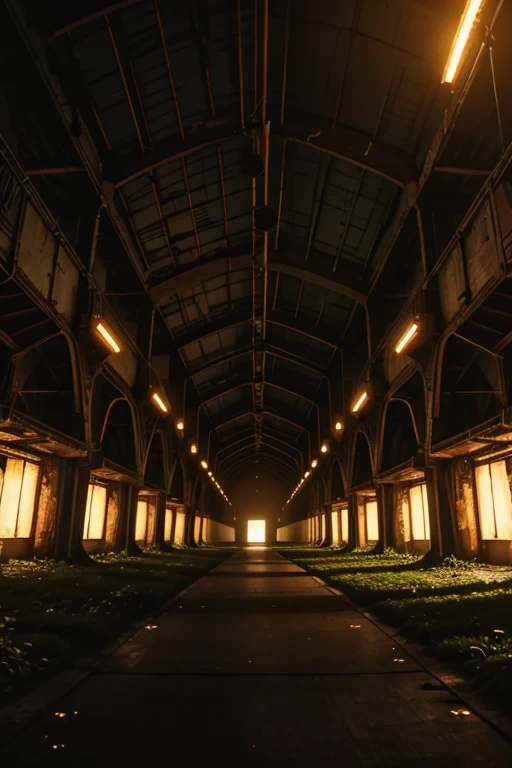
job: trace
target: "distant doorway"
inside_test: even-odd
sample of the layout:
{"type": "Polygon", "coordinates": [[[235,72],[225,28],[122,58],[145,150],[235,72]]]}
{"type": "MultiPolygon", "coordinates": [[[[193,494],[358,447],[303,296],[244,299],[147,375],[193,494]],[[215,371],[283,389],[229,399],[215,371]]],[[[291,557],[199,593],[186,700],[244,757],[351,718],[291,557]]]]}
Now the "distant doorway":
{"type": "Polygon", "coordinates": [[[249,520],[248,523],[247,539],[248,543],[265,543],[266,538],[266,525],[265,520],[249,520]]]}

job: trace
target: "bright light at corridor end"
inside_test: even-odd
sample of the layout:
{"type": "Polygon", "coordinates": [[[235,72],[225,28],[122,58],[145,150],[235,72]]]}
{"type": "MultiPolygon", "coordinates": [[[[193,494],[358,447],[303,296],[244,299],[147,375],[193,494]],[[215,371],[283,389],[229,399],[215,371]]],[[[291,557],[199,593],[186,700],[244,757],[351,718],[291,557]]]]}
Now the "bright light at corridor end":
{"type": "Polygon", "coordinates": [[[483,3],[483,0],[468,0],[460,21],[456,36],[455,36],[449,58],[442,79],[442,83],[452,83],[455,77],[470,34],[478,13],[483,3]]]}
{"type": "Polygon", "coordinates": [[[247,539],[248,543],[265,543],[266,537],[266,524],[265,520],[249,520],[248,523],[247,535],[247,539]]]}
{"type": "Polygon", "coordinates": [[[404,334],[399,341],[395,349],[396,354],[400,354],[405,348],[418,331],[418,323],[412,323],[404,334]]]}

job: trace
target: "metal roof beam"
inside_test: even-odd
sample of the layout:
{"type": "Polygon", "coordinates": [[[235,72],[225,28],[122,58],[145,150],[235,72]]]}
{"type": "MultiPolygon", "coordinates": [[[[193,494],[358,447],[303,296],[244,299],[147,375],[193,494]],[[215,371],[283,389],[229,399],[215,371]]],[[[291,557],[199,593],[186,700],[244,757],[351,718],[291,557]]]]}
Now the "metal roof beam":
{"type": "MultiPolygon", "coordinates": [[[[274,357],[293,364],[309,371],[319,378],[323,378],[325,375],[324,368],[315,367],[295,356],[287,350],[272,344],[266,344],[265,347],[267,354],[274,357]]],[[[198,375],[224,363],[252,353],[252,346],[247,346],[242,349],[229,352],[202,365],[197,368],[192,370],[190,374],[187,378],[194,378],[198,375]]]]}
{"type": "MultiPolygon", "coordinates": [[[[404,153],[374,142],[371,153],[367,156],[366,152],[371,135],[347,126],[336,124],[334,129],[330,120],[287,109],[286,122],[281,126],[279,108],[268,107],[266,119],[271,121],[273,135],[288,139],[293,142],[327,154],[335,158],[383,177],[402,188],[415,179],[417,174],[412,158],[404,153]]],[[[112,174],[112,181],[119,187],[150,171],[205,148],[220,144],[244,133],[239,117],[234,115],[205,122],[205,126],[184,139],[176,137],[154,145],[153,149],[144,155],[133,153],[118,163],[112,174]]],[[[261,120],[253,120],[245,126],[246,130],[261,128],[261,120]]]]}
{"type": "MultiPolygon", "coordinates": [[[[268,449],[286,457],[288,463],[296,465],[298,473],[300,471],[300,467],[298,461],[289,454],[269,444],[264,441],[261,441],[260,445],[268,449]]],[[[238,449],[228,454],[223,458],[219,464],[219,471],[221,471],[222,464],[226,461],[232,456],[250,449],[251,449],[257,446],[254,442],[246,446],[238,449]]]]}
{"type": "MultiPolygon", "coordinates": [[[[253,383],[253,378],[248,379],[248,380],[241,382],[234,386],[230,386],[220,389],[213,395],[204,400],[197,403],[198,406],[202,406],[229,393],[236,391],[253,383]]],[[[317,402],[307,395],[295,390],[291,390],[275,383],[266,381],[265,385],[279,390],[285,392],[293,397],[295,397],[304,400],[314,406],[318,407],[317,402]]]]}
{"type": "MultiPolygon", "coordinates": [[[[316,254],[314,258],[307,261],[297,259],[297,254],[293,250],[279,251],[269,248],[268,259],[268,269],[297,277],[330,291],[343,294],[366,306],[367,282],[362,279],[359,270],[348,263],[344,263],[343,276],[333,275],[333,260],[329,257],[316,254]]],[[[151,299],[158,303],[174,294],[191,289],[206,280],[240,270],[248,270],[253,268],[254,259],[249,251],[243,255],[218,257],[208,261],[201,261],[154,286],[150,290],[151,299]]],[[[259,266],[263,266],[262,253],[257,253],[256,262],[259,266]]]]}
{"type": "MultiPolygon", "coordinates": [[[[252,444],[257,444],[252,434],[231,442],[219,449],[215,454],[216,458],[234,446],[248,441],[252,444]]],[[[302,453],[298,447],[291,445],[285,441],[280,440],[270,435],[266,435],[268,440],[275,440],[293,451],[299,455],[302,463],[302,453]]],[[[265,441],[265,444],[270,446],[273,444],[265,441]]],[[[277,446],[272,446],[281,451],[277,446]]]]}
{"type": "MultiPolygon", "coordinates": [[[[252,311],[237,312],[210,322],[207,327],[192,329],[186,334],[177,338],[180,350],[191,344],[214,334],[248,323],[252,322],[252,311]]],[[[284,311],[268,309],[267,323],[287,328],[333,348],[339,348],[341,344],[341,338],[335,333],[331,334],[320,332],[309,323],[302,321],[298,318],[293,323],[284,311]]]]}
{"type": "MultiPolygon", "coordinates": [[[[263,417],[268,416],[275,418],[279,420],[290,424],[302,430],[308,429],[303,425],[289,419],[285,417],[280,414],[275,414],[270,411],[264,410],[262,412],[263,417]]],[[[224,426],[232,422],[242,418],[253,412],[248,410],[247,412],[225,420],[224,421],[214,425],[214,430],[218,430],[224,426]]]]}

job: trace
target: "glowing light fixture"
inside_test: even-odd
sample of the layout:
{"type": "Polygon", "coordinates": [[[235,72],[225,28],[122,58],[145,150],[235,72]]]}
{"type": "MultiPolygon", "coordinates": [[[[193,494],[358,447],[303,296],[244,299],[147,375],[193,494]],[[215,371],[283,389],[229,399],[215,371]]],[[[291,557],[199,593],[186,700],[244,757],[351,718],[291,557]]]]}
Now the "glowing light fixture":
{"type": "Polygon", "coordinates": [[[315,459],[311,462],[311,466],[313,469],[317,467],[318,463],[318,461],[319,460],[315,459]]]}
{"type": "Polygon", "coordinates": [[[402,352],[410,341],[416,334],[418,330],[418,323],[412,323],[409,327],[406,332],[401,338],[396,346],[395,351],[398,355],[402,352]]]}
{"type": "Polygon", "coordinates": [[[190,447],[190,453],[193,454],[197,454],[197,445],[194,443],[192,443],[190,447]]]}
{"type": "Polygon", "coordinates": [[[354,413],[358,412],[367,399],[368,398],[368,394],[365,390],[359,398],[352,408],[352,412],[354,413]]]}
{"type": "Polygon", "coordinates": [[[449,58],[443,75],[442,82],[452,83],[455,77],[464,51],[472,28],[483,1],[484,0],[468,0],[464,11],[462,15],[456,35],[453,42],[449,58]]]}
{"type": "Polygon", "coordinates": [[[151,397],[152,399],[158,407],[163,413],[168,413],[169,409],[168,408],[161,397],[160,396],[156,391],[153,391],[151,397]]]}
{"type": "Polygon", "coordinates": [[[111,330],[104,321],[97,321],[95,325],[95,329],[102,338],[109,348],[112,353],[119,353],[121,350],[121,348],[113,334],[111,330]]]}
{"type": "Polygon", "coordinates": [[[208,475],[209,477],[213,477],[213,474],[211,470],[209,472],[208,470],[208,475]]]}
{"type": "Polygon", "coordinates": [[[306,471],[304,476],[305,478],[309,477],[310,473],[309,471],[306,471]]]}
{"type": "Polygon", "coordinates": [[[184,423],[183,419],[178,419],[178,421],[176,423],[176,427],[179,431],[183,431],[184,429],[184,423]]]}
{"type": "Polygon", "coordinates": [[[339,431],[338,432],[342,430],[343,426],[341,421],[337,421],[335,425],[335,431],[339,431]]]}
{"type": "Polygon", "coordinates": [[[208,467],[208,465],[206,461],[204,460],[201,461],[201,466],[203,469],[207,469],[208,467]]]}
{"type": "Polygon", "coordinates": [[[321,453],[326,454],[328,451],[328,447],[327,443],[323,443],[320,450],[321,450],[321,453]]]}

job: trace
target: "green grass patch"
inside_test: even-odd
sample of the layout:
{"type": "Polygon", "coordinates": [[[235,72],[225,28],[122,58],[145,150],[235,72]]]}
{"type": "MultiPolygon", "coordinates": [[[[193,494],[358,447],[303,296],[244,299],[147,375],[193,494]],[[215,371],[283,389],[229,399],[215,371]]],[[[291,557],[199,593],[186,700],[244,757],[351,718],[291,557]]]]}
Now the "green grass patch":
{"type": "Polygon", "coordinates": [[[423,567],[421,558],[388,550],[380,555],[357,551],[348,553],[338,551],[307,548],[283,548],[280,553],[343,592],[360,606],[398,628],[402,635],[424,645],[430,654],[449,662],[476,679],[482,689],[491,694],[510,709],[512,691],[512,569],[447,558],[441,566],[423,567]]]}
{"type": "Polygon", "coordinates": [[[64,666],[72,664],[78,657],[97,651],[135,621],[161,606],[173,596],[205,574],[233,552],[228,550],[206,548],[202,549],[178,549],[168,552],[146,552],[139,556],[131,556],[125,553],[94,556],[90,566],[75,566],[48,560],[12,560],[0,566],[0,706],[64,666]]]}

